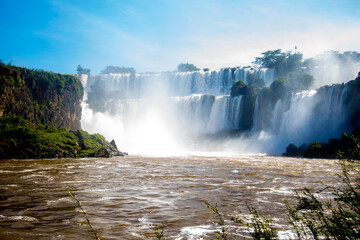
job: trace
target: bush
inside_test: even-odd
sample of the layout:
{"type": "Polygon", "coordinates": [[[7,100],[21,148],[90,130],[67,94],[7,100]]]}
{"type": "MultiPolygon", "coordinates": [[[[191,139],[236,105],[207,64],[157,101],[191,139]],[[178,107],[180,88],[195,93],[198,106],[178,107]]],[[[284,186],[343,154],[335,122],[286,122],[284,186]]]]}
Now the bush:
{"type": "Polygon", "coordinates": [[[294,144],[289,144],[287,148],[286,147],[286,152],[282,155],[287,156],[298,156],[300,155],[299,150],[294,144]]]}
{"type": "Polygon", "coordinates": [[[77,73],[80,74],[85,74],[90,75],[91,70],[89,69],[84,68],[80,65],[78,65],[77,69],[77,73]]]}
{"type": "MultiPolygon", "coordinates": [[[[324,203],[314,193],[307,189],[300,194],[296,193],[296,197],[298,202],[296,208],[292,208],[287,203],[289,221],[299,239],[360,239],[360,170],[359,161],[341,160],[340,164],[342,168],[342,173],[339,177],[343,185],[337,188],[332,186],[327,187],[326,189],[331,189],[334,198],[324,203]]],[[[359,149],[356,150],[359,154],[359,149]]]]}
{"type": "Polygon", "coordinates": [[[245,95],[248,91],[248,84],[241,80],[240,80],[236,82],[235,82],[232,87],[231,90],[231,94],[229,95],[234,96],[245,95]]]}
{"type": "Polygon", "coordinates": [[[179,72],[189,72],[197,71],[201,70],[194,65],[195,64],[185,63],[180,63],[179,65],[178,63],[177,70],[179,72]]]}
{"type": "Polygon", "coordinates": [[[136,70],[134,68],[130,67],[122,67],[109,65],[99,73],[103,74],[118,73],[126,73],[135,74],[136,72],[136,70]]]}
{"type": "Polygon", "coordinates": [[[278,98],[280,98],[282,95],[289,94],[290,90],[289,83],[289,79],[285,77],[281,77],[276,79],[271,83],[270,88],[275,96],[278,98]]]}

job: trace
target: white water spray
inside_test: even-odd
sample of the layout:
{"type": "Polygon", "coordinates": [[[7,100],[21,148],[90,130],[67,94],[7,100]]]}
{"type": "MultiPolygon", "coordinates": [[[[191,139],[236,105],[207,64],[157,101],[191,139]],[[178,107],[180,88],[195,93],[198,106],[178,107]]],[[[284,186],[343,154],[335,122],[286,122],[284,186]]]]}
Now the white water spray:
{"type": "MultiPolygon", "coordinates": [[[[315,90],[293,94],[289,100],[281,99],[276,103],[266,126],[259,124],[264,122],[260,100],[256,97],[253,113],[245,112],[242,108],[243,96],[233,97],[229,95],[232,84],[236,81],[242,79],[246,80],[247,73],[251,72],[265,78],[266,86],[274,80],[274,71],[270,69],[261,70],[227,69],[222,69],[217,71],[178,73],[169,72],[149,74],[117,74],[82,76],[82,81],[85,86],[85,91],[91,93],[91,86],[101,80],[105,85],[105,91],[110,97],[105,100],[103,109],[96,112],[83,102],[82,128],[92,133],[99,133],[104,135],[108,140],[115,139],[120,150],[127,151],[132,154],[169,155],[177,155],[187,153],[191,151],[222,151],[244,153],[256,153],[263,152],[275,154],[281,154],[290,142],[297,144],[308,143],[313,140],[326,141],[328,137],[338,137],[343,130],[341,126],[344,121],[341,117],[343,102],[346,95],[346,88],[340,85],[332,87],[319,93],[315,90]],[[252,117],[252,131],[236,137],[227,137],[223,135],[219,138],[212,134],[243,129],[243,119],[252,117]]],[[[87,100],[86,93],[83,101],[87,100]]]]}

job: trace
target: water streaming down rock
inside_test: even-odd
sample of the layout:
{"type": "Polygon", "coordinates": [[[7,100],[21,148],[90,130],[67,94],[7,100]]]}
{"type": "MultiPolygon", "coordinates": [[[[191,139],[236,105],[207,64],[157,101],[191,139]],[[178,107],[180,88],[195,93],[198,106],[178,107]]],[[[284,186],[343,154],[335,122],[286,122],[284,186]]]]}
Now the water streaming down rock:
{"type": "Polygon", "coordinates": [[[316,90],[310,90],[292,94],[289,100],[283,99],[278,100],[272,112],[272,117],[269,122],[272,135],[277,137],[282,149],[290,142],[299,145],[303,143],[310,143],[313,141],[326,142],[331,137],[340,137],[345,132],[350,134],[355,127],[360,125],[359,119],[359,104],[351,106],[348,104],[357,90],[349,91],[349,86],[344,84],[336,84],[338,85],[326,86],[316,90]],[[354,123],[352,119],[356,119],[354,123]]]}
{"type": "Polygon", "coordinates": [[[127,73],[125,74],[108,74],[92,75],[87,77],[87,80],[84,80],[86,90],[91,91],[91,86],[100,80],[106,82],[106,88],[113,91],[120,90],[122,91],[132,98],[141,98],[154,87],[154,83],[164,89],[172,96],[185,96],[195,94],[228,95],[234,82],[240,80],[247,82],[247,76],[249,73],[253,73],[262,78],[268,87],[274,79],[275,74],[274,69],[223,68],[219,70],[209,71],[183,72],[138,73],[134,74],[127,73]]]}
{"type": "MultiPolygon", "coordinates": [[[[213,134],[223,131],[230,131],[239,130],[247,132],[233,147],[236,152],[239,142],[249,141],[248,145],[257,144],[257,151],[272,153],[281,153],[289,142],[297,144],[308,143],[315,140],[325,141],[330,137],[338,137],[345,131],[351,128],[349,121],[354,118],[351,114],[356,115],[356,103],[350,108],[355,108],[350,111],[344,107],[354,93],[349,94],[349,88],[346,84],[332,86],[293,94],[287,97],[283,97],[273,103],[260,95],[245,101],[243,96],[233,97],[229,95],[232,84],[237,80],[246,78],[250,72],[264,78],[267,86],[274,80],[274,70],[270,69],[253,70],[237,68],[233,69],[228,68],[215,71],[188,72],[184,73],[172,72],[137,74],[117,74],[82,76],[85,89],[90,94],[95,83],[103,81],[104,94],[106,98],[102,99],[104,104],[100,111],[103,117],[120,120],[124,131],[118,134],[123,136],[112,136],[127,147],[127,140],[132,137],[135,144],[137,139],[147,139],[156,144],[165,146],[171,139],[175,141],[172,146],[181,146],[187,150],[188,136],[197,137],[203,134],[213,134]],[[166,142],[153,139],[165,135],[166,142]],[[249,124],[245,124],[246,119],[250,119],[249,124]],[[249,103],[252,107],[243,107],[249,103]]],[[[100,131],[91,127],[91,117],[87,116],[83,118],[88,131],[93,132],[100,131]]],[[[111,135],[111,130],[100,132],[106,136],[111,135]]]]}

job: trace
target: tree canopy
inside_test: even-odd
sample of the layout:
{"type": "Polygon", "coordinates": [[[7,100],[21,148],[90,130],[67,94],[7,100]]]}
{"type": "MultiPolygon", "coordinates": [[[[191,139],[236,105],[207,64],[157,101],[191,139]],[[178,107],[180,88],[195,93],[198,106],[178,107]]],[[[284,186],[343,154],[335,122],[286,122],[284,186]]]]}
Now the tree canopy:
{"type": "Polygon", "coordinates": [[[271,90],[277,95],[287,94],[291,92],[306,90],[310,88],[314,81],[314,79],[311,75],[300,72],[290,72],[286,77],[282,77],[275,79],[275,80],[270,86],[271,90]]]}
{"type": "Polygon", "coordinates": [[[201,70],[194,65],[195,64],[185,63],[180,63],[179,65],[178,63],[177,70],[179,72],[189,72],[197,71],[201,70]]]}
{"type": "Polygon", "coordinates": [[[80,74],[85,74],[90,75],[90,71],[92,70],[84,68],[79,64],[77,68],[77,73],[80,74]]]}
{"type": "Polygon", "coordinates": [[[121,66],[123,67],[109,65],[99,73],[103,74],[118,73],[126,73],[135,74],[136,72],[137,71],[133,68],[131,67],[127,67],[121,66]]]}
{"type": "Polygon", "coordinates": [[[302,66],[302,62],[303,56],[301,53],[293,53],[289,51],[287,52],[282,52],[280,48],[276,50],[270,50],[263,53],[262,52],[263,57],[257,57],[253,63],[256,67],[273,68],[275,69],[278,77],[284,76],[289,73],[295,71],[299,70],[302,66]]]}

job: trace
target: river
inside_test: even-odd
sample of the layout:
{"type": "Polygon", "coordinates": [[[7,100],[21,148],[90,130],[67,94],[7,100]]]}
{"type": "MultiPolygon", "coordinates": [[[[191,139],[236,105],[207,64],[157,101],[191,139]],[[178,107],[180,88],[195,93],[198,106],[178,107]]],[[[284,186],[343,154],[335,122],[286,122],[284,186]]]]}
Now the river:
{"type": "MultiPolygon", "coordinates": [[[[283,238],[288,238],[284,199],[293,200],[294,190],[301,190],[306,186],[312,189],[321,189],[326,185],[337,184],[335,173],[340,171],[336,161],[295,158],[273,157],[264,155],[232,156],[188,156],[178,157],[152,157],[136,156],[116,157],[109,159],[96,158],[84,159],[1,160],[0,167],[0,239],[91,239],[93,236],[74,200],[69,196],[67,189],[71,190],[80,200],[98,236],[102,239],[154,239],[154,226],[165,223],[164,239],[214,239],[214,232],[217,228],[215,216],[206,207],[204,199],[213,204],[218,203],[221,211],[229,215],[236,213],[235,204],[246,213],[246,203],[257,208],[258,212],[272,217],[283,238]]],[[[228,230],[235,230],[229,225],[228,230]]]]}

